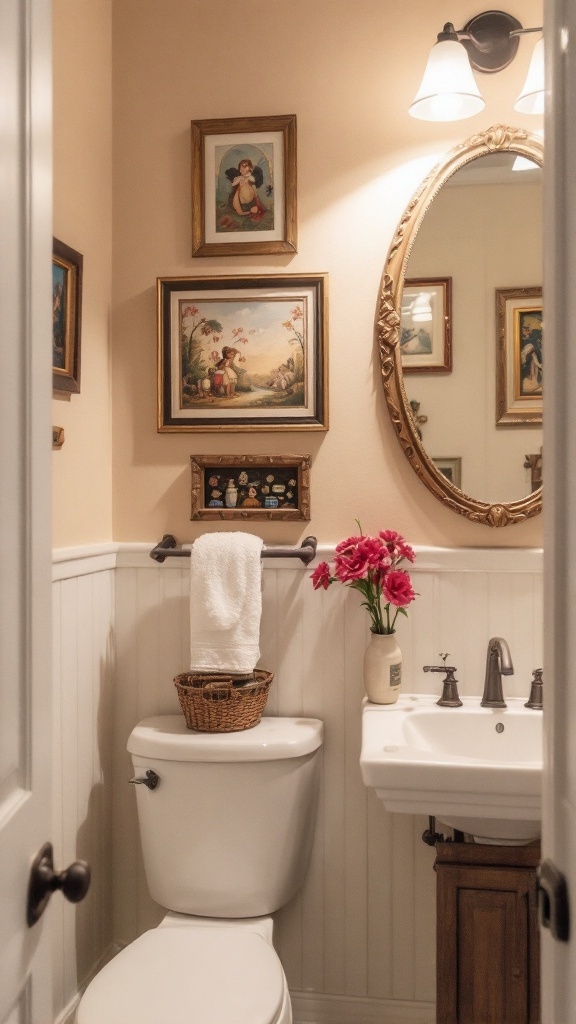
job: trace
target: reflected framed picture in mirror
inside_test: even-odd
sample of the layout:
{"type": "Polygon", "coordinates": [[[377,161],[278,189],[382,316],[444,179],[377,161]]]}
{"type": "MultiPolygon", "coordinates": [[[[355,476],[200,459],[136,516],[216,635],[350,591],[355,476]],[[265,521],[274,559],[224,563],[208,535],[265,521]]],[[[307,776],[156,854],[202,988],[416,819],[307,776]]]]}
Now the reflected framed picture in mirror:
{"type": "Polygon", "coordinates": [[[461,483],[462,461],[461,457],[438,457],[432,459],[433,463],[446,479],[456,487],[461,488],[461,483]]]}
{"type": "Polygon", "coordinates": [[[438,278],[406,279],[402,295],[402,306],[400,332],[400,348],[403,373],[447,373],[452,371],[451,319],[451,299],[452,277],[438,278]]]}
{"type": "Polygon", "coordinates": [[[542,420],[543,398],[543,362],[542,287],[536,286],[514,288],[496,289],[496,341],[497,347],[496,370],[496,425],[540,424],[542,420]]]}

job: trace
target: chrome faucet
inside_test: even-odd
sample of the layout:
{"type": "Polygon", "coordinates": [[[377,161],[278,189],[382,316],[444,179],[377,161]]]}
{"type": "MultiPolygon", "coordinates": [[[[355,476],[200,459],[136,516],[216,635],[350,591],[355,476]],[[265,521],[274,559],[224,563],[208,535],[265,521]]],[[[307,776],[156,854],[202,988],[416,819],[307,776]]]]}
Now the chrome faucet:
{"type": "Polygon", "coordinates": [[[507,706],[503,698],[502,681],[502,675],[511,675],[514,671],[508,643],[502,637],[492,637],[488,643],[484,689],[481,705],[482,707],[503,708],[507,706]]]}

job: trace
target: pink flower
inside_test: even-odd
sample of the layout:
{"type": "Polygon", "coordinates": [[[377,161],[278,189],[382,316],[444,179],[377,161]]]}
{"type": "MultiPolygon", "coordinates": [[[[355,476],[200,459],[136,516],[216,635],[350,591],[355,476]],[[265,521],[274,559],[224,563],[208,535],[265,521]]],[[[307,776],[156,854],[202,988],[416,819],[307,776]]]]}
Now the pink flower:
{"type": "Polygon", "coordinates": [[[415,558],[415,554],[411,546],[407,544],[402,536],[395,531],[389,530],[384,531],[380,531],[379,536],[386,546],[392,558],[405,558],[413,563],[415,558]]]}
{"type": "MultiPolygon", "coordinates": [[[[413,561],[415,557],[414,551],[397,531],[381,531],[377,537],[370,537],[363,534],[349,537],[337,544],[333,567],[323,561],[312,574],[314,589],[327,589],[332,582],[339,582],[358,591],[362,596],[362,606],[366,608],[371,620],[371,628],[374,633],[385,635],[394,633],[396,620],[400,613],[406,615],[405,607],[416,597],[408,572],[397,567],[404,558],[413,561]]],[[[358,528],[363,531],[359,521],[358,528]]]]}
{"type": "Polygon", "coordinates": [[[383,583],[383,593],[386,600],[397,607],[404,607],[413,601],[416,595],[413,590],[410,578],[407,572],[403,570],[391,570],[385,577],[383,583]]]}
{"type": "Polygon", "coordinates": [[[321,562],[316,568],[312,574],[311,578],[313,583],[313,586],[315,590],[322,588],[327,590],[331,582],[329,565],[325,562],[321,562]]]}
{"type": "Polygon", "coordinates": [[[335,549],[337,554],[343,552],[347,551],[349,549],[351,550],[357,546],[361,541],[365,539],[363,535],[361,536],[356,536],[350,537],[338,543],[335,549]]]}
{"type": "Polygon", "coordinates": [[[334,562],[336,576],[342,582],[367,578],[369,572],[388,568],[391,562],[386,549],[379,538],[361,537],[352,537],[340,543],[336,548],[336,554],[334,562]]]}

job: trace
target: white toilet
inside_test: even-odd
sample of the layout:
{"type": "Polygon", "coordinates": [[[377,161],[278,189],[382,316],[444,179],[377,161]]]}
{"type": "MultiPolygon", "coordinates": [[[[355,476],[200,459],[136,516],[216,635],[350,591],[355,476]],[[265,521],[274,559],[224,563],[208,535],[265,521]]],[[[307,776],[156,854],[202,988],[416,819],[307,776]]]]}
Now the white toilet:
{"type": "Polygon", "coordinates": [[[252,730],[223,734],[189,732],[182,715],[147,718],[132,731],[128,743],[137,780],[147,780],[136,788],[141,843],[150,896],[169,911],[159,926],[146,932],[118,954],[90,983],[78,1007],[76,1024],[291,1024],[292,1014],[284,971],[272,945],[272,913],[293,898],[303,882],[312,846],[316,808],[323,724],[314,719],[264,717],[252,730]]]}

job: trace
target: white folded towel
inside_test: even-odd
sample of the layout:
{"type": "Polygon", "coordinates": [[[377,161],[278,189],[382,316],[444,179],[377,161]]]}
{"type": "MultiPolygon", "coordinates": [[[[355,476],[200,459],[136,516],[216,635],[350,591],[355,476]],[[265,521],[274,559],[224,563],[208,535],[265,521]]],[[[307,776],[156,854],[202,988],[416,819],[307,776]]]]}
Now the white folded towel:
{"type": "Polygon", "coordinates": [[[194,542],[191,553],[190,631],[191,635],[191,671],[227,671],[241,674],[252,672],[260,656],[259,637],[262,602],[261,587],[262,565],[261,561],[262,539],[242,532],[204,534],[194,542]]]}

